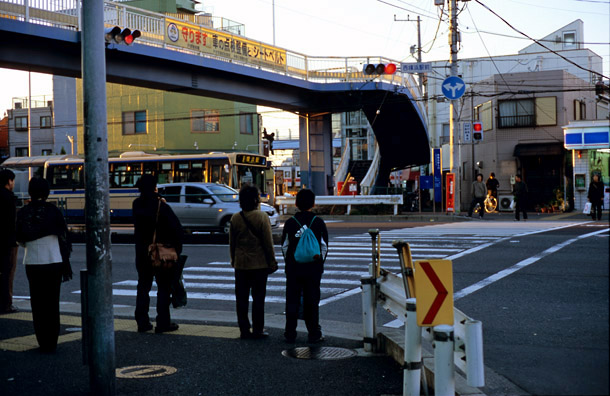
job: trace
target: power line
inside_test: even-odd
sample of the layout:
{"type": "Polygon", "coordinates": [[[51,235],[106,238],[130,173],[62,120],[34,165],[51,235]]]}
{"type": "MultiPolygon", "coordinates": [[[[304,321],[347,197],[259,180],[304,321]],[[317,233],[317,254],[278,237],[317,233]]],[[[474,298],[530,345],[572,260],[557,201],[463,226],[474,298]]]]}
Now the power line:
{"type": "Polygon", "coordinates": [[[551,49],[539,41],[531,37],[525,33],[519,30],[512,25],[505,19],[499,15],[494,11],[484,4],[479,0],[475,0],[478,4],[482,6],[501,20],[512,29],[518,33],[528,38],[544,48],[560,57],[566,61],[581,69],[592,73],[602,78],[608,79],[609,78],[601,73],[586,68],[574,62],[555,51],[551,49]]]}

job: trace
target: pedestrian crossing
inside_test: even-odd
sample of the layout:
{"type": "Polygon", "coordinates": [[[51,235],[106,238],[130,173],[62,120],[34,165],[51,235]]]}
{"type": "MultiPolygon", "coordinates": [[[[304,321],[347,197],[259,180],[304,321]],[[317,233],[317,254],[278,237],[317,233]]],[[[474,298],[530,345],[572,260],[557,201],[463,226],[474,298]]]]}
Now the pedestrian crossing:
{"type": "MultiPolygon", "coordinates": [[[[392,272],[400,273],[400,265],[397,250],[391,245],[394,240],[403,240],[409,243],[414,260],[427,259],[453,259],[472,251],[478,250],[507,237],[521,236],[567,226],[556,222],[549,224],[522,223],[518,225],[504,222],[501,226],[485,223],[475,226],[470,222],[380,231],[380,257],[381,267],[392,272]]],[[[321,305],[360,292],[360,279],[369,275],[369,266],[372,260],[372,240],[368,233],[330,237],[329,250],[321,283],[321,305]]],[[[184,268],[183,276],[189,300],[205,300],[234,301],[234,272],[227,257],[226,261],[199,262],[184,268]]],[[[280,248],[276,246],[276,256],[280,269],[268,277],[266,303],[285,303],[285,287],[284,262],[280,248]]],[[[136,297],[137,279],[120,281],[113,284],[113,296],[136,297]]],[[[152,286],[151,297],[156,297],[156,285],[152,286]]]]}

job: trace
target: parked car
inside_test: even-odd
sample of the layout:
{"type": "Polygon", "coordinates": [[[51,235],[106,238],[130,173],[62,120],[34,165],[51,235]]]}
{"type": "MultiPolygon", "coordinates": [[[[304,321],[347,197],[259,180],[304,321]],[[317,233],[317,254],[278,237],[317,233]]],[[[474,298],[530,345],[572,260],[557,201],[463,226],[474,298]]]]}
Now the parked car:
{"type": "MultiPolygon", "coordinates": [[[[220,232],[225,234],[229,234],[230,220],[232,215],[241,211],[239,204],[238,192],[232,188],[223,184],[191,182],[182,183],[158,184],[158,193],[164,197],[179,219],[183,227],[187,232],[202,231],[220,232]]],[[[279,227],[279,215],[272,206],[261,203],[261,210],[269,215],[272,228],[279,227]]]]}

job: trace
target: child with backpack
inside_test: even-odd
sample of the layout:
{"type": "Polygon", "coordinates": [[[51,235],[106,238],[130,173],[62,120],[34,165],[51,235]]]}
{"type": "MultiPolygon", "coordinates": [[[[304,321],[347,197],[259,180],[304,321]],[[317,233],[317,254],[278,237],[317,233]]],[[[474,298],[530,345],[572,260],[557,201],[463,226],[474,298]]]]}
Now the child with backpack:
{"type": "Polygon", "coordinates": [[[324,264],[328,250],[328,234],[326,226],[322,219],[314,215],[311,211],[315,204],[315,194],[310,189],[301,189],[296,196],[296,205],[299,210],[293,217],[287,220],[284,226],[281,242],[285,261],[286,283],[286,323],[284,337],[288,343],[295,343],[297,334],[297,325],[301,295],[303,296],[303,311],[308,334],[308,343],[318,343],[324,340],[319,323],[320,284],[322,275],[324,271],[324,264]]]}

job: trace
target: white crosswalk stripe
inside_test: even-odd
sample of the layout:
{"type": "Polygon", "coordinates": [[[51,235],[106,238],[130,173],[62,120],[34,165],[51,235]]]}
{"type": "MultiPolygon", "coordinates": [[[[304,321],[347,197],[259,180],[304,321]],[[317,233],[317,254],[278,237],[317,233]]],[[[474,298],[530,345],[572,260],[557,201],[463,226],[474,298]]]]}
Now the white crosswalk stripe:
{"type": "MultiPolygon", "coordinates": [[[[506,237],[519,236],[561,228],[573,223],[546,222],[516,223],[481,222],[479,223],[467,222],[380,231],[381,267],[397,273],[401,272],[397,251],[391,244],[396,240],[403,240],[409,243],[414,259],[437,259],[458,257],[506,237]]],[[[322,305],[359,292],[362,277],[368,276],[372,253],[372,244],[371,237],[367,232],[362,234],[331,237],[325,270],[321,283],[322,305]]],[[[215,300],[234,301],[234,271],[228,261],[197,262],[194,266],[192,260],[190,265],[184,269],[183,276],[189,299],[198,300],[215,300]]],[[[266,303],[285,303],[285,287],[284,262],[280,248],[276,245],[276,255],[280,270],[268,277],[266,303]]],[[[135,297],[136,293],[137,280],[125,280],[113,284],[113,295],[135,297]]],[[[156,285],[155,284],[150,297],[156,297],[156,285]]]]}

